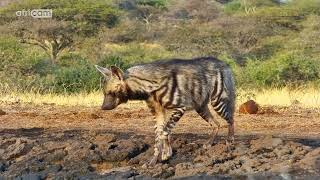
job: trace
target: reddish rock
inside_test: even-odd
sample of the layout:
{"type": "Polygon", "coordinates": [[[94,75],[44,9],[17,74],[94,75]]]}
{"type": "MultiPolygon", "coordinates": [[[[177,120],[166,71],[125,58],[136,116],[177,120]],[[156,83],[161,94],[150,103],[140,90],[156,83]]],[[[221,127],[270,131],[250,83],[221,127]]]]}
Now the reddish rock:
{"type": "Polygon", "coordinates": [[[259,106],[258,105],[255,101],[251,100],[250,100],[246,102],[241,105],[240,104],[239,112],[242,114],[257,114],[258,110],[259,110],[259,106]]]}

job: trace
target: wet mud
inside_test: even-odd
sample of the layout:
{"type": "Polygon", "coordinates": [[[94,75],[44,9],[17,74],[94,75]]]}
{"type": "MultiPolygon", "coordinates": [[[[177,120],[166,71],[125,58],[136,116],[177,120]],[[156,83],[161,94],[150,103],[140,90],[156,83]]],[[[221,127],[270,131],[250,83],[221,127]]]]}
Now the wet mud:
{"type": "Polygon", "coordinates": [[[258,115],[244,115],[236,114],[236,136],[233,146],[225,146],[225,140],[227,129],[223,121],[221,130],[214,146],[207,148],[203,148],[204,143],[208,140],[211,130],[207,123],[194,113],[188,113],[180,120],[171,137],[173,152],[172,158],[164,162],[160,162],[151,168],[143,165],[150,160],[153,154],[154,136],[153,130],[154,122],[149,112],[144,108],[120,108],[113,111],[101,111],[97,108],[67,107],[60,107],[48,105],[34,106],[9,105],[2,108],[4,112],[0,117],[0,179],[116,179],[236,179],[320,179],[320,111],[314,110],[291,109],[285,108],[279,109],[273,108],[258,115]]]}
{"type": "Polygon", "coordinates": [[[169,178],[214,177],[222,179],[228,177],[267,176],[284,178],[289,177],[303,178],[308,177],[316,177],[320,175],[320,140],[314,139],[288,139],[269,136],[237,136],[233,146],[226,146],[224,138],[220,137],[215,145],[206,149],[202,147],[208,137],[191,134],[178,134],[172,136],[173,157],[165,162],[160,162],[153,167],[142,166],[152,157],[153,149],[153,136],[139,135],[132,133],[121,133],[106,131],[89,131],[81,130],[59,131],[47,131],[41,128],[28,129],[6,130],[0,131],[0,173],[2,177],[42,179],[52,178],[57,179],[88,179],[107,178],[124,179],[131,178],[136,179],[169,178]]]}

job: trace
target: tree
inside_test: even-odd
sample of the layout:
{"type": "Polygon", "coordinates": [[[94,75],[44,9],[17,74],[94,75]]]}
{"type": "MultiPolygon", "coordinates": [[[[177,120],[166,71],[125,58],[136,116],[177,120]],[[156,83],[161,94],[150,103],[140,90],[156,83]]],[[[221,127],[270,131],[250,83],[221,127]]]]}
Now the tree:
{"type": "Polygon", "coordinates": [[[169,16],[170,16],[176,19],[189,20],[191,19],[196,20],[203,22],[207,22],[217,18],[220,15],[221,11],[220,3],[217,2],[213,0],[182,0],[178,1],[173,1],[169,8],[169,16]]]}
{"type": "Polygon", "coordinates": [[[150,30],[150,25],[152,21],[160,20],[159,19],[159,18],[162,14],[162,12],[166,9],[167,1],[168,0],[135,0],[133,1],[127,0],[123,1],[122,0],[119,4],[120,7],[127,10],[132,18],[142,21],[145,24],[148,31],[150,30]]]}
{"type": "Polygon", "coordinates": [[[35,20],[29,19],[31,20],[18,21],[11,27],[17,37],[19,37],[21,43],[24,43],[37,46],[43,49],[47,53],[51,60],[52,64],[56,64],[57,58],[60,53],[74,45],[75,41],[74,42],[75,34],[74,27],[70,23],[62,21],[50,20],[35,20]]]}
{"type": "Polygon", "coordinates": [[[0,23],[11,27],[13,34],[19,38],[21,43],[24,43],[37,46],[43,49],[50,57],[52,64],[56,63],[60,54],[80,42],[80,41],[75,40],[87,37],[94,36],[104,27],[111,28],[117,24],[119,19],[119,13],[118,9],[108,2],[103,0],[94,0],[89,2],[84,0],[54,0],[49,2],[45,0],[27,0],[13,3],[0,11],[0,15],[4,17],[0,23]],[[14,12],[22,9],[52,9],[53,13],[52,19],[36,19],[29,17],[16,17],[14,12]]]}

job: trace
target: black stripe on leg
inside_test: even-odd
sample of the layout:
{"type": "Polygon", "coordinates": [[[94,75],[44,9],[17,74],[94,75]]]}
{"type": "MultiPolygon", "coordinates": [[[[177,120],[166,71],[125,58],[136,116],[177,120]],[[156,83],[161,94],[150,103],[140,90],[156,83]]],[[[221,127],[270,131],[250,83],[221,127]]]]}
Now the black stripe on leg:
{"type": "Polygon", "coordinates": [[[225,103],[221,100],[220,100],[214,105],[213,106],[214,110],[216,110],[216,111],[220,109],[220,107],[221,109],[224,104],[225,103]]]}
{"type": "Polygon", "coordinates": [[[184,108],[176,108],[172,114],[168,122],[167,127],[169,131],[172,129],[181,118],[183,115],[186,109],[184,108]]]}
{"type": "Polygon", "coordinates": [[[170,102],[171,104],[174,98],[174,95],[177,90],[177,76],[176,72],[172,72],[172,88],[170,96],[170,102]]]}
{"type": "Polygon", "coordinates": [[[214,88],[212,94],[213,96],[217,94],[218,88],[218,79],[216,79],[214,84],[214,88]]]}
{"type": "Polygon", "coordinates": [[[220,78],[217,77],[216,82],[217,80],[217,88],[216,93],[215,93],[211,95],[215,98],[211,100],[213,101],[211,102],[214,102],[213,106],[217,106],[215,105],[219,102],[224,89],[223,74],[223,73],[219,71],[218,73],[219,73],[220,78]]]}

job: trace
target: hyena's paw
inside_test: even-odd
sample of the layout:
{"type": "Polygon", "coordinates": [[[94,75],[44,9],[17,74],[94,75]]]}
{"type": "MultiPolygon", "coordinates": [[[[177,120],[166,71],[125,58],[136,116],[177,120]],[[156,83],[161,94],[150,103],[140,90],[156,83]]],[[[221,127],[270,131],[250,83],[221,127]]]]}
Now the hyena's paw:
{"type": "Polygon", "coordinates": [[[150,161],[144,164],[143,164],[142,168],[148,168],[153,167],[157,164],[158,158],[158,156],[153,156],[150,161]]]}
{"type": "Polygon", "coordinates": [[[209,139],[208,141],[203,144],[203,148],[206,149],[208,149],[212,147],[217,144],[213,139],[209,139]]]}
{"type": "Polygon", "coordinates": [[[226,146],[228,151],[231,151],[235,149],[234,143],[234,139],[227,139],[226,142],[226,146]]]}
{"type": "Polygon", "coordinates": [[[168,160],[172,155],[173,153],[172,152],[172,148],[169,146],[168,146],[164,148],[161,155],[161,160],[164,161],[168,160]]]}
{"type": "Polygon", "coordinates": [[[204,143],[206,144],[203,144],[203,148],[206,149],[208,149],[212,147],[213,145],[208,143],[204,143]]]}
{"type": "Polygon", "coordinates": [[[146,164],[143,165],[147,167],[151,167],[155,166],[158,161],[158,159],[160,155],[163,151],[164,143],[163,145],[163,140],[158,140],[158,142],[156,138],[156,141],[154,149],[154,154],[150,161],[146,164]]]}

